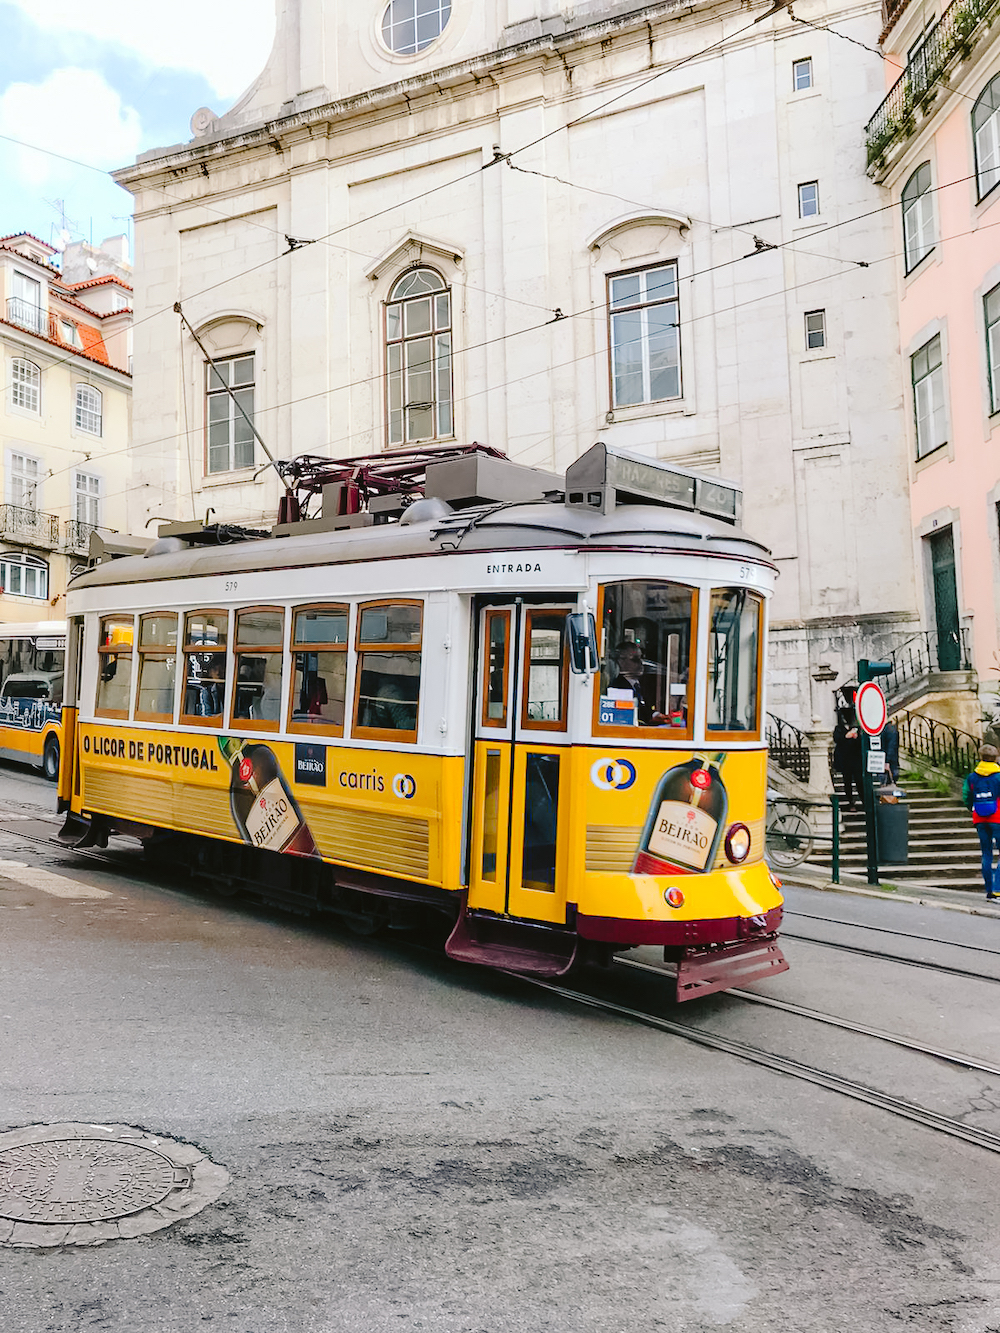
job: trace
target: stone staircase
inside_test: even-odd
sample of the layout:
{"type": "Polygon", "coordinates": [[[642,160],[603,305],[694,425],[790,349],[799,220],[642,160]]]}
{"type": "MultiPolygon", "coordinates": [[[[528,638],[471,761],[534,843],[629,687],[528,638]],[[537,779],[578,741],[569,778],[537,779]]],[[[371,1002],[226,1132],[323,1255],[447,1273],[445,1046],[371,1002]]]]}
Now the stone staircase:
{"type": "MultiPolygon", "coordinates": [[[[940,795],[931,787],[915,778],[904,778],[899,785],[905,792],[909,815],[909,858],[907,864],[879,864],[879,877],[882,881],[904,886],[910,883],[929,884],[938,887],[984,893],[979,842],[969,813],[957,797],[940,795]]],[[[864,817],[862,811],[848,812],[842,805],[841,828],[841,873],[864,877],[868,874],[864,817]]],[[[809,864],[829,869],[831,864],[831,848],[825,843],[809,859],[809,864]]]]}

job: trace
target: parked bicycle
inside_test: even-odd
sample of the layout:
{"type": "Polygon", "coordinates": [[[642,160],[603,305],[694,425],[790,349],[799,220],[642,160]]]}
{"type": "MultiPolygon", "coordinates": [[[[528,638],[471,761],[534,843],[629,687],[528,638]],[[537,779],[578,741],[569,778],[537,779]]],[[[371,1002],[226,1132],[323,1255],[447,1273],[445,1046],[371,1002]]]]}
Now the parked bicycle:
{"type": "Polygon", "coordinates": [[[814,833],[807,815],[801,805],[773,790],[768,788],[765,830],[765,856],[770,865],[776,869],[787,870],[799,865],[807,859],[813,849],[814,833]]]}

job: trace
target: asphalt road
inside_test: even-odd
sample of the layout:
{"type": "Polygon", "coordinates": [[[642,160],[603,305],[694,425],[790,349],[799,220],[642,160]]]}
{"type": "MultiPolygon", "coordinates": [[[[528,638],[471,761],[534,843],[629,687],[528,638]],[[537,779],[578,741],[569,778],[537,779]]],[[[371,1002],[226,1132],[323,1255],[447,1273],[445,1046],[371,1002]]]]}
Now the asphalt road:
{"type": "MultiPolygon", "coordinates": [[[[153,1333],[207,1328],[248,1333],[394,1333],[422,1328],[441,1333],[615,1333],[647,1328],[689,1333],[914,1329],[984,1333],[1000,1330],[1000,1158],[834,1094],[447,959],[406,936],[371,939],[211,896],[127,858],[118,868],[19,836],[55,831],[29,817],[52,807],[52,787],[24,771],[0,772],[0,988],[4,1057],[0,1075],[0,1129],[58,1120],[136,1125],[194,1143],[232,1174],[228,1191],[199,1215],[154,1235],[88,1249],[0,1250],[0,1311],[3,1333],[153,1333]]],[[[789,940],[790,971],[757,989],[1000,1063],[999,982],[949,976],[789,940]]],[[[939,1062],[723,996],[674,1010],[678,1017],[864,1080],[1000,1133],[1000,1079],[945,1069],[939,1062]]],[[[875,902],[902,930],[1000,950],[1000,922],[875,902]]],[[[795,909],[863,923],[865,899],[795,891],[795,909]]],[[[610,978],[624,1001],[657,1005],[656,979],[610,978]]]]}

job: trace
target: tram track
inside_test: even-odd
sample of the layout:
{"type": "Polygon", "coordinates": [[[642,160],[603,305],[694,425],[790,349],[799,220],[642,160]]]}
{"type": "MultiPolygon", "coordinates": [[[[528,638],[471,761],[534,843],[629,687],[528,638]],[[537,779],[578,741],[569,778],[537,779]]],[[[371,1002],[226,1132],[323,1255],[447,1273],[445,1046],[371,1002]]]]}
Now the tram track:
{"type": "Polygon", "coordinates": [[[531,986],[559,996],[568,1001],[641,1024],[673,1035],[695,1044],[815,1085],[993,1153],[1000,1153],[1000,1135],[966,1125],[962,1121],[825,1070],[688,1024],[682,1023],[537,978],[515,973],[507,973],[531,986]]]}
{"type": "MultiPolygon", "coordinates": [[[[832,1072],[705,1029],[525,974],[507,971],[508,976],[528,986],[554,994],[567,1001],[650,1027],[700,1046],[812,1084],[993,1153],[1000,1154],[1000,1134],[966,1125],[960,1120],[832,1072]]],[[[1000,1068],[960,1053],[943,1050],[885,1031],[749,991],[734,989],[726,993],[742,1002],[756,1004],[878,1040],[977,1073],[1000,1078],[1000,1068]]],[[[149,883],[158,884],[158,876],[131,855],[109,855],[105,849],[78,848],[60,841],[53,835],[44,836],[8,826],[3,831],[53,852],[88,861],[109,869],[128,872],[149,883]]],[[[618,958],[614,962],[636,972],[667,976],[665,969],[636,960],[618,958]]],[[[848,946],[851,951],[887,961],[910,963],[915,961],[848,946]]],[[[940,968],[977,979],[1000,980],[957,969],[940,968]]],[[[826,943],[785,932],[784,936],[812,943],[826,943]]],[[[934,964],[916,962],[920,965],[935,970],[934,964]]]]}
{"type": "MultiPolygon", "coordinates": [[[[789,939],[860,956],[933,971],[943,974],[1000,984],[1000,975],[992,975],[946,964],[887,953],[854,945],[819,938],[782,929],[780,933],[783,939],[789,939]]],[[[925,940],[926,944],[937,944],[943,947],[965,947],[945,941],[925,940]]]]}
{"type": "MultiPolygon", "coordinates": [[[[726,991],[725,995],[750,1003],[788,1013],[843,1030],[866,1036],[963,1068],[1000,1077],[1000,1067],[960,1053],[945,1050],[873,1027],[775,998],[735,988],[726,991]]],[[[615,958],[616,964],[647,973],[669,975],[660,967],[631,959],[615,958]]]]}
{"type": "MultiPolygon", "coordinates": [[[[783,919],[792,917],[850,928],[863,931],[868,934],[884,934],[902,938],[918,940],[924,943],[956,948],[972,952],[983,953],[1000,957],[1000,950],[961,942],[940,940],[920,934],[867,924],[792,910],[786,906],[783,913],[783,919]]],[[[789,933],[783,930],[783,934],[789,933]]]]}

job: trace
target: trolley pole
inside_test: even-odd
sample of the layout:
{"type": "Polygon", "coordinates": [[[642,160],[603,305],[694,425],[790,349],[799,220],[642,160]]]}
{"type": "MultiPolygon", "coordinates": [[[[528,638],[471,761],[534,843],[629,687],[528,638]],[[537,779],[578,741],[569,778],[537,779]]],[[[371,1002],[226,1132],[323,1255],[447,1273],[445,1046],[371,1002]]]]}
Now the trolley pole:
{"type": "MultiPolygon", "coordinates": [[[[867,868],[867,881],[869,885],[879,886],[877,831],[875,804],[875,788],[873,775],[869,770],[870,739],[868,733],[859,725],[862,744],[862,764],[863,798],[866,832],[867,868]]],[[[878,677],[888,675],[892,669],[892,663],[887,661],[871,661],[867,659],[859,659],[857,665],[857,671],[859,686],[878,677]]]]}

